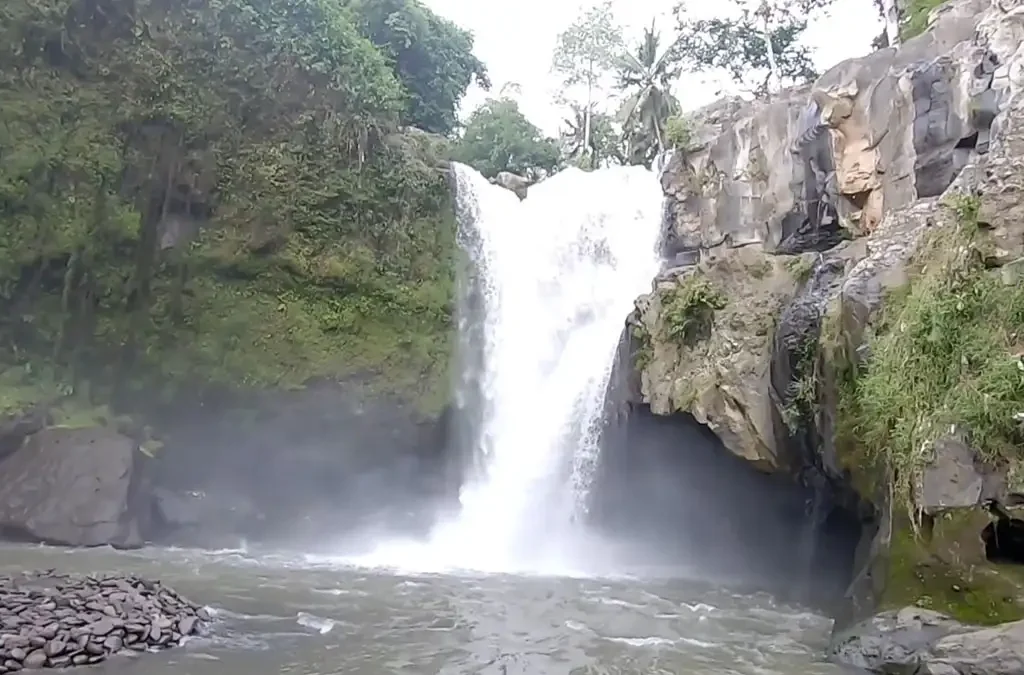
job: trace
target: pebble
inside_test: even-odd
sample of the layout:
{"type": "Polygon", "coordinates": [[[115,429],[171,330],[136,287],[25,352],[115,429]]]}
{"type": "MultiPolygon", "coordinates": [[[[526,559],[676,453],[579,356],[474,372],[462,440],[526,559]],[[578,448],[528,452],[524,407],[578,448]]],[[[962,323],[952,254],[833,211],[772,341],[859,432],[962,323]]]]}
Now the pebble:
{"type": "Polygon", "coordinates": [[[0,575],[0,675],[22,671],[92,665],[119,653],[162,650],[179,645],[188,636],[206,633],[211,616],[203,607],[191,602],[160,582],[125,574],[112,574],[103,576],[60,574],[50,571],[13,576],[0,575]]]}

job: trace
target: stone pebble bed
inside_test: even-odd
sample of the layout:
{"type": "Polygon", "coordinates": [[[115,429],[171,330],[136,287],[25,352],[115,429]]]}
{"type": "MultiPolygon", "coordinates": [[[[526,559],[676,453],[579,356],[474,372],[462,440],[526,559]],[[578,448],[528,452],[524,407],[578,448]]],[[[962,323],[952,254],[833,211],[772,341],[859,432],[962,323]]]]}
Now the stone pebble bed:
{"type": "Polygon", "coordinates": [[[125,574],[93,576],[38,572],[15,576],[0,575],[0,675],[28,669],[59,668],[97,664],[119,653],[163,650],[179,645],[188,637],[205,633],[211,618],[206,609],[188,600],[160,582],[125,574]]]}

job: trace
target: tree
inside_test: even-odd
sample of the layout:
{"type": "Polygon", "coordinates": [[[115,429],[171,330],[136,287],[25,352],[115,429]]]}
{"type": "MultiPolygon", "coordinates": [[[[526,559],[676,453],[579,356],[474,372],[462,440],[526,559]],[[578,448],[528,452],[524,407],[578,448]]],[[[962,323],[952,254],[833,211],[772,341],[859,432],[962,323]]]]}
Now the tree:
{"type": "MultiPolygon", "coordinates": [[[[645,137],[654,139],[654,143],[643,142],[653,150],[655,155],[666,150],[665,126],[668,119],[680,111],[679,101],[670,94],[671,82],[677,79],[681,73],[680,58],[674,43],[664,50],[659,50],[660,37],[652,20],[651,28],[645,29],[643,38],[634,53],[624,52],[619,59],[617,78],[617,88],[624,92],[631,92],[619,111],[619,118],[627,137],[627,157],[637,157],[636,142],[645,137]]],[[[643,152],[638,155],[646,158],[641,162],[649,167],[653,158],[650,152],[643,152]]]]}
{"type": "Polygon", "coordinates": [[[473,54],[473,39],[470,33],[433,13],[416,0],[351,0],[351,5],[359,21],[361,32],[390,58],[395,73],[407,92],[407,104],[401,122],[429,132],[448,135],[456,126],[459,101],[474,80],[485,89],[491,88],[485,65],[473,54]]]}
{"type": "Polygon", "coordinates": [[[900,43],[900,13],[897,0],[874,0],[874,3],[884,23],[884,34],[885,44],[880,46],[898,46],[900,43]]]}
{"type": "Polygon", "coordinates": [[[467,121],[464,134],[455,149],[454,158],[473,167],[486,177],[492,178],[503,170],[530,177],[540,172],[552,172],[560,162],[560,151],[554,140],[544,137],[539,129],[522,114],[516,101],[507,97],[489,100],[473,112],[467,121]]]}
{"type": "Polygon", "coordinates": [[[616,163],[621,164],[625,163],[621,148],[621,139],[611,116],[600,112],[594,112],[590,117],[590,126],[589,141],[587,137],[587,117],[585,108],[578,105],[569,105],[573,117],[564,119],[564,127],[560,135],[564,155],[570,162],[583,169],[594,169],[616,163]]]}
{"type": "Polygon", "coordinates": [[[806,82],[817,76],[810,57],[809,49],[799,41],[807,27],[809,14],[830,4],[832,0],[730,0],[738,11],[737,17],[694,20],[687,19],[683,5],[676,6],[675,12],[679,23],[680,35],[676,48],[681,59],[698,69],[723,68],[740,84],[749,86],[755,96],[766,97],[786,85],[806,82]]]}
{"type": "Polygon", "coordinates": [[[610,0],[606,0],[586,12],[558,36],[552,62],[552,69],[563,77],[563,84],[566,89],[582,85],[586,88],[585,104],[582,109],[584,113],[584,149],[589,152],[591,127],[596,95],[601,88],[602,82],[615,65],[615,57],[622,44],[621,28],[615,23],[610,0]]]}
{"type": "MultiPolygon", "coordinates": [[[[354,377],[417,405],[443,406],[452,317],[454,236],[451,192],[442,170],[444,138],[404,127],[414,118],[439,129],[450,123],[474,60],[463,59],[468,33],[419,32],[403,56],[366,38],[367,23],[346,0],[225,0],[183,3],[161,0],[3,0],[0,4],[0,379],[0,415],[7,414],[9,376],[31,390],[16,405],[54,400],[48,382],[132,406],[135,392],[290,386],[318,377],[354,377]],[[434,61],[403,61],[429,42],[434,61]]],[[[427,28],[440,26],[424,13],[427,28]]]]}

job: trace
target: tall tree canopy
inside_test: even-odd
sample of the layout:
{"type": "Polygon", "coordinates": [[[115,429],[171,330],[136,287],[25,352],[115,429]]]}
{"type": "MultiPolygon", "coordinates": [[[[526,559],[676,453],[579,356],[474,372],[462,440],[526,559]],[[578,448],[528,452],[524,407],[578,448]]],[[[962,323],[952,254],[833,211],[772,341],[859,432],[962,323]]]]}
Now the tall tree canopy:
{"type": "Polygon", "coordinates": [[[552,172],[561,160],[557,142],[543,136],[540,130],[522,114],[516,101],[508,97],[489,100],[471,114],[466,124],[464,135],[456,147],[455,158],[473,167],[486,177],[493,177],[503,170],[526,176],[532,176],[540,172],[552,172]]]}
{"type": "Polygon", "coordinates": [[[558,35],[551,68],[562,77],[565,90],[582,87],[584,94],[581,107],[584,115],[584,147],[585,153],[590,146],[591,118],[594,112],[596,100],[601,94],[614,66],[622,44],[622,28],[615,22],[610,0],[606,1],[585,12],[564,31],[558,35]]]}
{"type": "Polygon", "coordinates": [[[433,133],[450,134],[457,124],[457,109],[463,95],[474,80],[487,90],[490,86],[486,67],[473,53],[473,40],[471,34],[430,11],[417,0],[350,0],[363,34],[388,56],[406,93],[407,103],[402,115],[402,122],[433,133]]]}
{"type": "Polygon", "coordinates": [[[730,0],[734,17],[694,20],[687,17],[683,4],[676,7],[680,36],[677,46],[678,53],[685,63],[697,69],[721,68],[727,71],[737,83],[746,86],[758,97],[766,96],[784,86],[809,81],[818,75],[812,64],[809,48],[800,42],[812,13],[830,4],[832,0],[730,0]]]}

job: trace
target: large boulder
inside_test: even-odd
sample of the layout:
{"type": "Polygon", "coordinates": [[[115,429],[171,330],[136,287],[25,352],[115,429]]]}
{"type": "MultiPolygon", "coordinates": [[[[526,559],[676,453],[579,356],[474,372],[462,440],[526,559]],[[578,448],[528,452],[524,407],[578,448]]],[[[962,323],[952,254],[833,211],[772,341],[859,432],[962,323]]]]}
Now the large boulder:
{"type": "Polygon", "coordinates": [[[493,180],[493,183],[515,193],[520,200],[526,199],[531,181],[523,177],[508,171],[502,171],[497,174],[493,180]]]}
{"type": "Polygon", "coordinates": [[[888,611],[863,622],[841,634],[830,649],[832,658],[848,665],[878,673],[911,673],[915,675],[1017,675],[1024,671],[1024,621],[1010,622],[997,627],[983,628],[963,625],[940,614],[918,608],[908,607],[898,610],[888,611]]]}
{"type": "Polygon", "coordinates": [[[113,430],[99,427],[76,428],[50,427],[32,434],[19,449],[0,462],[0,531],[13,538],[74,546],[101,546],[132,547],[141,545],[149,510],[148,496],[137,460],[140,456],[135,441],[113,430]]]}

